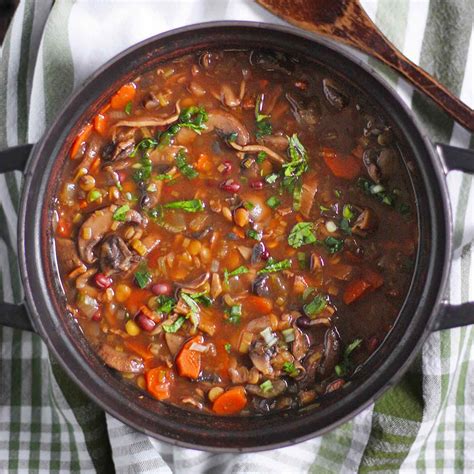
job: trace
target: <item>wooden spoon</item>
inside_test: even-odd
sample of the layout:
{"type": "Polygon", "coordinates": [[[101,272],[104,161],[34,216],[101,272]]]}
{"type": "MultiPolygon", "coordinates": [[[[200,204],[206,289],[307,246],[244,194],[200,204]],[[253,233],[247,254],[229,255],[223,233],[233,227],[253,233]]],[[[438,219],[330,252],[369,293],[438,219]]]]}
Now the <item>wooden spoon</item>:
{"type": "Polygon", "coordinates": [[[474,111],[425,71],[405,57],[380,31],[364,11],[358,0],[255,0],[261,5],[274,14],[294,25],[311,32],[323,35],[359,49],[368,54],[377,58],[400,73],[409,81],[428,96],[453,118],[469,130],[474,132],[474,111]]]}

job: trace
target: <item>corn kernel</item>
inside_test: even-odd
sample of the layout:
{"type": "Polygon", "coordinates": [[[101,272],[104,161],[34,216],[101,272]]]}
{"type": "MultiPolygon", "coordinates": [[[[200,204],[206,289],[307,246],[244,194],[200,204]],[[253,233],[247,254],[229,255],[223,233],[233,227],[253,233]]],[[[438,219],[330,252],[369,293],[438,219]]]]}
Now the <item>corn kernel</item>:
{"type": "Polygon", "coordinates": [[[132,241],[131,245],[136,252],[141,256],[147,255],[146,254],[147,252],[147,248],[146,247],[140,240],[136,239],[132,241]]]}
{"type": "Polygon", "coordinates": [[[131,288],[127,285],[123,284],[119,284],[116,288],[115,293],[115,297],[118,302],[122,303],[126,301],[129,297],[131,293],[131,288]]]}
{"type": "Polygon", "coordinates": [[[93,189],[95,186],[96,182],[94,177],[88,174],[84,174],[86,175],[81,176],[79,180],[79,185],[81,189],[85,191],[89,191],[93,189]]]}
{"type": "Polygon", "coordinates": [[[86,226],[82,228],[82,238],[85,240],[89,240],[92,236],[92,231],[91,227],[86,226]]]}
{"type": "Polygon", "coordinates": [[[146,383],[145,378],[143,375],[139,375],[136,380],[137,386],[143,390],[147,389],[146,388],[146,383]]]}
{"type": "Polygon", "coordinates": [[[199,253],[201,250],[202,245],[201,244],[198,240],[192,240],[189,245],[188,248],[189,253],[194,256],[199,254],[199,253]]]}
{"type": "Polygon", "coordinates": [[[223,392],[224,394],[224,390],[222,387],[218,387],[216,386],[209,390],[208,395],[209,400],[212,402],[214,402],[223,392]]]}
{"type": "Polygon", "coordinates": [[[131,336],[136,336],[140,334],[140,329],[138,325],[132,320],[130,319],[125,325],[126,332],[131,336]]]}

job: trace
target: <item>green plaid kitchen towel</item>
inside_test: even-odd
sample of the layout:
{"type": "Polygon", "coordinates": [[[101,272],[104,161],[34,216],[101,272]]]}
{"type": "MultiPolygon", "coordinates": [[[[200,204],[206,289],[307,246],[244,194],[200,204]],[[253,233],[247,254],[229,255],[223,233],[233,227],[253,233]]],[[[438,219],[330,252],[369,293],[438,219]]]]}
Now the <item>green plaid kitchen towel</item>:
{"type": "MultiPolygon", "coordinates": [[[[426,343],[420,356],[399,384],[350,422],[323,437],[280,450],[238,455],[214,454],[173,447],[140,434],[107,415],[84,396],[49,357],[47,349],[38,336],[0,327],[0,472],[158,472],[215,473],[260,472],[294,473],[307,472],[474,472],[474,331],[472,326],[433,334],[426,343]]],[[[188,0],[120,1],[22,0],[2,47],[0,62],[0,148],[37,140],[71,92],[104,62],[132,44],[165,30],[201,21],[228,19],[281,22],[249,0],[188,0]]],[[[405,54],[430,72],[472,107],[474,77],[473,0],[362,0],[364,7],[384,32],[405,54]]],[[[448,176],[455,228],[455,255],[451,277],[449,298],[455,303],[474,299],[474,270],[472,245],[474,238],[474,189],[471,176],[455,172],[448,176]]],[[[16,260],[16,225],[21,186],[21,174],[10,173],[0,177],[0,299],[19,303],[23,296],[16,260]]],[[[433,140],[474,149],[474,138],[392,72],[371,60],[367,60],[381,72],[414,111],[433,140]]]]}

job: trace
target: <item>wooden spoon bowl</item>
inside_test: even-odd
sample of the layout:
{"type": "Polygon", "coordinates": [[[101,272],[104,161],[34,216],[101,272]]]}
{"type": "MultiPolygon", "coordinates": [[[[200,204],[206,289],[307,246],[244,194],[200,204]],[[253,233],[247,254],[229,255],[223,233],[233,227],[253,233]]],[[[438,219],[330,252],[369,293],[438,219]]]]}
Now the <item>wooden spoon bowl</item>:
{"type": "Polygon", "coordinates": [[[262,6],[274,14],[294,25],[311,32],[323,35],[349,45],[377,58],[401,74],[418,89],[426,94],[448,114],[454,119],[469,130],[474,132],[474,111],[428,73],[404,56],[380,31],[367,15],[358,0],[255,0],[262,6]]]}

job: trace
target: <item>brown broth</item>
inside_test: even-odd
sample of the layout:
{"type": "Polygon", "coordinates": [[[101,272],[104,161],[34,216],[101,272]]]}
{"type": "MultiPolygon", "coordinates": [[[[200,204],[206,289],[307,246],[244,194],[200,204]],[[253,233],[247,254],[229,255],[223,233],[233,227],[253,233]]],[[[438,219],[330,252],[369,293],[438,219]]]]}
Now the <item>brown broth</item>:
{"type": "Polygon", "coordinates": [[[111,105],[84,127],[73,146],[57,200],[55,227],[57,258],[69,310],[98,354],[127,381],[169,403],[219,414],[258,413],[304,405],[343,385],[377,347],[391,328],[408,292],[417,245],[416,214],[408,175],[401,157],[396,130],[360,92],[318,65],[264,51],[211,51],[170,62],[135,79],[112,96],[111,105]],[[243,145],[268,146],[269,153],[235,149],[243,145]],[[167,298],[158,296],[164,289],[173,309],[166,313],[161,306],[167,298]],[[226,402],[218,394],[234,387],[226,402]],[[189,289],[191,281],[201,278],[201,284],[189,289]],[[251,338],[250,346],[241,343],[242,336],[251,338]],[[184,324],[172,331],[177,320],[184,324]]]}

